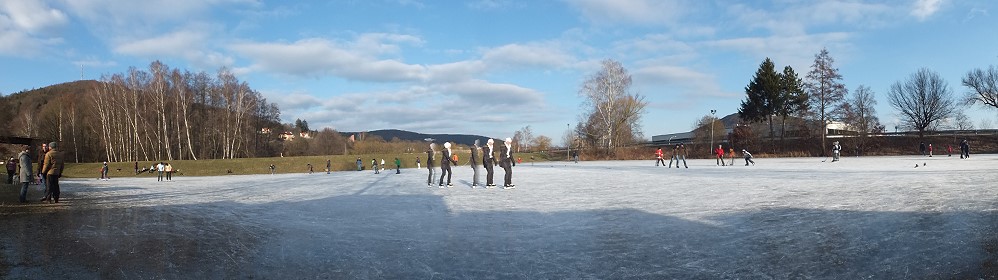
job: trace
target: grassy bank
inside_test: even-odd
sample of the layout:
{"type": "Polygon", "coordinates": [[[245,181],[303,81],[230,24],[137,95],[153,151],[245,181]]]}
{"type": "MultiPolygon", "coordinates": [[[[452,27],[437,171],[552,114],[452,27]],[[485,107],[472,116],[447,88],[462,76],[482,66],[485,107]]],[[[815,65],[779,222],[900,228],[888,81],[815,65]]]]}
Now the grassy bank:
{"type": "MultiPolygon", "coordinates": [[[[360,157],[366,170],[370,170],[371,159],[385,160],[387,169],[395,169],[394,161],[397,156],[402,162],[402,168],[416,168],[415,160],[418,156],[424,168],[426,160],[425,153],[410,153],[408,154],[375,154],[287,157],[202,160],[178,160],[169,162],[177,171],[176,176],[208,176],[231,175],[260,174],[270,174],[270,164],[276,165],[276,173],[303,173],[308,171],[307,165],[312,164],[314,172],[324,172],[326,160],[330,160],[332,171],[341,171],[356,170],[356,159],[360,157]]],[[[98,178],[102,163],[80,163],[78,164],[67,164],[64,173],[64,177],[79,178],[98,178]]],[[[153,173],[134,174],[134,161],[123,163],[109,163],[109,177],[151,177],[157,175],[153,173]]],[[[524,153],[514,155],[528,163],[532,155],[535,161],[547,161],[546,157],[539,153],[524,153]]],[[[455,151],[459,158],[459,165],[466,166],[470,157],[470,151],[455,151]]],[[[139,161],[139,169],[148,168],[157,162],[145,161],[139,161]]],[[[441,154],[437,153],[438,162],[441,154]]]]}

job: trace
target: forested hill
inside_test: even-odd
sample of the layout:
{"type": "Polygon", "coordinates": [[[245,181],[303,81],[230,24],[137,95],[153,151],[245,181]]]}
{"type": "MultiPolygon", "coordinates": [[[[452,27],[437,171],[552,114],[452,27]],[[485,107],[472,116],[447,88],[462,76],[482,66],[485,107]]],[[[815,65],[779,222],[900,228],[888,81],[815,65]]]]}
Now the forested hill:
{"type": "MultiPolygon", "coordinates": [[[[473,144],[475,139],[479,139],[484,146],[484,142],[488,137],[476,135],[454,134],[426,134],[394,129],[388,129],[386,130],[379,130],[364,132],[340,132],[345,137],[349,137],[353,135],[356,137],[367,137],[376,136],[386,141],[392,141],[392,139],[396,138],[402,141],[423,141],[428,138],[434,139],[433,142],[437,143],[450,142],[469,146],[473,144]]],[[[496,142],[502,142],[497,138],[496,142]]]]}

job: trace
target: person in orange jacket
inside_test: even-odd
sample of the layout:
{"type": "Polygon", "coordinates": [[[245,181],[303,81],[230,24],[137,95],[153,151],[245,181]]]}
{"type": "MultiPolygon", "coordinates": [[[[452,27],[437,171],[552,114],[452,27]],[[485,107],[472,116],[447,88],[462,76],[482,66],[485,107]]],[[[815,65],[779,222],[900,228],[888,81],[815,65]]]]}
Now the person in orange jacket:
{"type": "Polygon", "coordinates": [[[730,161],[729,166],[733,166],[734,164],[735,151],[734,151],[733,147],[729,147],[729,155],[730,161]]]}
{"type": "Polygon", "coordinates": [[[664,167],[665,165],[663,157],[663,152],[661,147],[660,147],[656,150],[655,154],[656,158],[656,166],[660,166],[659,165],[660,162],[664,167]]]}
{"type": "Polygon", "coordinates": [[[716,161],[716,165],[725,166],[727,166],[726,165],[723,158],[724,154],[724,149],[723,151],[722,145],[718,145],[717,149],[715,149],[715,153],[717,158],[716,161]]]}

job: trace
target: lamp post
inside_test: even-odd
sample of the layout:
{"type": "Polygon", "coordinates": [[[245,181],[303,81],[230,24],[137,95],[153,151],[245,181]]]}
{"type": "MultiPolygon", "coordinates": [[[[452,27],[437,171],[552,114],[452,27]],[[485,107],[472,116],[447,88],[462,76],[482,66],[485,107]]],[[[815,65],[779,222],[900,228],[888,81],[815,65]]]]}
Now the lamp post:
{"type": "Polygon", "coordinates": [[[716,114],[716,110],[710,110],[711,116],[710,129],[711,133],[710,134],[710,144],[708,148],[708,151],[711,151],[713,148],[713,132],[714,128],[713,124],[715,120],[714,114],[715,115],[716,114]]]}

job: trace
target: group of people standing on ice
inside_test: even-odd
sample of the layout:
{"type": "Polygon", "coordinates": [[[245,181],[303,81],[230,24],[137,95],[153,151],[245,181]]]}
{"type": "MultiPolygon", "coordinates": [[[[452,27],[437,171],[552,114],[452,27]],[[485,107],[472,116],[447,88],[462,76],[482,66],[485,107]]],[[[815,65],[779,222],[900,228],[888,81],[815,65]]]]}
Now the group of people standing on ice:
{"type": "MultiPolygon", "coordinates": [[[[491,188],[496,187],[493,180],[494,174],[494,166],[500,166],[505,172],[503,189],[512,189],[516,187],[512,182],[512,167],[516,165],[512,155],[512,138],[505,138],[504,145],[499,148],[498,161],[495,156],[494,139],[488,139],[485,146],[481,148],[479,139],[475,141],[471,151],[470,164],[473,170],[473,179],[472,188],[479,186],[486,188],[491,188]],[[479,169],[484,166],[486,173],[486,184],[482,186],[479,179],[479,169]],[[481,152],[481,158],[479,161],[479,152],[481,152]]],[[[452,170],[451,165],[458,165],[458,160],[454,155],[452,151],[450,142],[445,142],[441,151],[440,165],[441,173],[438,182],[438,188],[453,187],[451,180],[452,176],[452,170]],[[446,177],[446,184],[444,180],[446,177]]],[[[427,180],[427,185],[432,187],[434,183],[434,171],[435,155],[437,152],[437,147],[435,143],[431,143],[426,153],[426,166],[429,172],[427,180]]]]}

